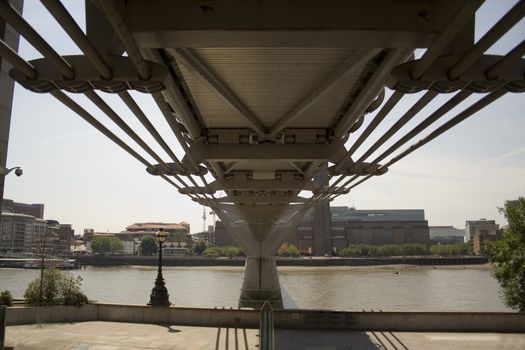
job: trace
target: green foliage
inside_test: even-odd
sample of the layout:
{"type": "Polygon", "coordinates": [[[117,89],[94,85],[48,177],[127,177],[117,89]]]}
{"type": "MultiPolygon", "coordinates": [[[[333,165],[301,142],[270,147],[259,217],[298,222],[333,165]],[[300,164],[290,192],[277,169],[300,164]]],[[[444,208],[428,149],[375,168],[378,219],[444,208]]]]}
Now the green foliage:
{"type": "Polygon", "coordinates": [[[288,251],[287,253],[289,246],[288,248],[288,243],[284,242],[285,243],[282,243],[277,252],[278,256],[288,256],[288,251]]]}
{"type": "Polygon", "coordinates": [[[238,247],[234,247],[232,246],[222,247],[209,246],[203,251],[202,256],[210,258],[227,257],[234,258],[232,257],[241,256],[245,256],[245,253],[238,247]]]}
{"type": "Polygon", "coordinates": [[[153,255],[157,254],[158,250],[158,246],[156,241],[154,237],[150,236],[143,236],[140,241],[139,250],[141,255],[153,255]]]}
{"type": "Polygon", "coordinates": [[[432,245],[429,249],[430,254],[433,255],[446,256],[463,255],[472,254],[472,246],[467,243],[456,243],[454,244],[440,244],[432,245]]]}
{"type": "Polygon", "coordinates": [[[506,215],[508,223],[508,228],[504,231],[502,240],[496,241],[490,241],[485,247],[485,251],[490,262],[494,270],[494,275],[503,289],[503,297],[505,304],[509,307],[517,309],[521,312],[525,312],[525,197],[520,197],[518,201],[517,205],[513,206],[506,202],[505,207],[499,210],[506,215]]]}
{"type": "Polygon", "coordinates": [[[438,244],[429,246],[424,244],[413,243],[415,244],[406,244],[374,245],[351,245],[346,248],[342,249],[339,253],[340,256],[361,257],[376,257],[399,256],[414,256],[437,255],[443,256],[454,255],[464,255],[472,253],[472,247],[467,243],[447,244],[438,244]]]}
{"type": "Polygon", "coordinates": [[[413,244],[402,244],[396,245],[392,244],[388,245],[350,245],[349,247],[342,249],[339,253],[340,256],[369,257],[401,256],[427,255],[429,254],[429,250],[428,246],[424,244],[415,243],[413,244]]]}
{"type": "Polygon", "coordinates": [[[225,247],[221,249],[221,254],[222,256],[226,256],[230,258],[234,257],[239,255],[240,249],[236,247],[225,247]]]}
{"type": "Polygon", "coordinates": [[[218,258],[220,255],[221,257],[221,252],[219,248],[217,247],[208,247],[203,251],[202,256],[210,258],[218,258]]]}
{"type": "Polygon", "coordinates": [[[300,256],[300,253],[296,246],[289,244],[286,242],[282,244],[278,250],[277,254],[278,256],[289,257],[296,257],[300,256]]]}
{"type": "Polygon", "coordinates": [[[197,240],[194,245],[193,250],[194,254],[197,255],[202,255],[205,250],[206,250],[207,246],[205,241],[201,240],[197,240]]]}
{"type": "Polygon", "coordinates": [[[104,255],[115,253],[121,251],[123,247],[122,242],[117,237],[111,236],[95,236],[91,241],[91,249],[93,253],[106,254],[104,255]]]}
{"type": "Polygon", "coordinates": [[[76,278],[69,274],[56,269],[48,269],[44,271],[42,287],[42,300],[40,300],[40,277],[31,282],[25,292],[24,297],[27,304],[32,305],[47,305],[45,306],[57,305],[80,306],[88,303],[87,297],[81,290],[81,284],[82,278],[79,276],[76,278]]]}
{"type": "Polygon", "coordinates": [[[11,306],[12,306],[13,302],[13,298],[12,295],[9,290],[7,290],[0,293],[0,305],[11,306]]]}
{"type": "Polygon", "coordinates": [[[296,257],[300,256],[300,253],[297,247],[293,245],[289,245],[287,252],[290,255],[288,256],[296,257]]]}

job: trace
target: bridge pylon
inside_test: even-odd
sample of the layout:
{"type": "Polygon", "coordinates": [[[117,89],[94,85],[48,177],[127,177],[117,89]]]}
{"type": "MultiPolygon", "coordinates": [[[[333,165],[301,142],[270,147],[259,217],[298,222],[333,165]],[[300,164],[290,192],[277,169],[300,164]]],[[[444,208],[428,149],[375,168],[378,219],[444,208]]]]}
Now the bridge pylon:
{"type": "Polygon", "coordinates": [[[265,302],[269,302],[273,308],[284,308],[276,265],[276,253],[281,244],[294,234],[300,221],[310,206],[303,204],[294,204],[279,206],[272,206],[260,205],[245,207],[223,204],[217,206],[214,210],[224,224],[227,230],[247,255],[246,260],[243,284],[241,290],[239,303],[240,307],[260,308],[265,302]]]}

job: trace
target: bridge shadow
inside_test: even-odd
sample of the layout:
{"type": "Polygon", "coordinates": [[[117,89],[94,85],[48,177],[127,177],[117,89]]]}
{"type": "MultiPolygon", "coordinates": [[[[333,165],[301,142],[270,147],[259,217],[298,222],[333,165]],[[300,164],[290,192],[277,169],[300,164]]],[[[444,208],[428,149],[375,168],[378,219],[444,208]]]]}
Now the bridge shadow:
{"type": "Polygon", "coordinates": [[[250,348],[248,344],[248,339],[246,329],[230,328],[218,328],[217,333],[215,346],[215,350],[228,350],[232,349],[239,350],[243,350],[256,349],[258,345],[254,345],[250,348]]]}
{"type": "Polygon", "coordinates": [[[408,350],[409,348],[396,336],[391,332],[357,332],[341,330],[313,330],[275,329],[275,341],[276,349],[285,349],[294,350],[313,349],[362,350],[408,350]]]}

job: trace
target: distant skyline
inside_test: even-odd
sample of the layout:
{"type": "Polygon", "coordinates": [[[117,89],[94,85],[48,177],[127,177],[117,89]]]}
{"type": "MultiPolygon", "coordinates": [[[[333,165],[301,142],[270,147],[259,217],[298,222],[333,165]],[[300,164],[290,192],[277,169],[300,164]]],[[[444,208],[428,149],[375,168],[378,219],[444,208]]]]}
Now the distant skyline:
{"type": "MultiPolygon", "coordinates": [[[[16,84],[7,163],[8,167],[21,166],[24,171],[23,177],[7,176],[4,197],[20,202],[45,204],[45,218],[72,224],[77,233],[82,233],[84,228],[92,228],[98,231],[118,232],[134,222],[190,222],[192,234],[202,230],[202,207],[187,197],[179,194],[176,189],[161,179],[148,174],[142,165],[48,94],[35,94],[16,84]]],[[[385,175],[373,178],[352,190],[350,194],[337,198],[331,205],[355,206],[359,209],[423,209],[430,226],[451,225],[463,229],[465,221],[482,218],[493,219],[502,226],[506,222],[496,209],[503,206],[504,202],[525,195],[525,99],[523,95],[510,93],[393,166],[385,175]]],[[[39,1],[25,1],[24,16],[51,44],[61,54],[79,54],[80,52],[39,1]]],[[[174,136],[149,95],[131,92],[179,158],[183,153],[174,136]]],[[[477,14],[476,38],[480,36],[517,1],[508,0],[486,1],[477,14]]],[[[154,142],[118,98],[104,93],[103,97],[150,145],[154,142]]],[[[524,39],[525,23],[523,19],[504,38],[501,43],[491,48],[488,53],[503,54],[524,39]]],[[[68,94],[77,101],[126,142],[130,139],[81,96],[68,94]]],[[[381,152],[429,114],[424,112],[433,109],[435,105],[430,105],[375,154],[381,152]]],[[[83,1],[62,1],[83,28],[84,26],[83,1]]],[[[20,41],[20,55],[26,59],[34,59],[42,56],[23,40],[20,41]]],[[[380,130],[386,130],[409,105],[401,104],[394,110],[380,130]]],[[[365,125],[349,139],[348,144],[354,141],[372,118],[373,114],[366,117],[365,125]]],[[[434,127],[415,138],[408,146],[431,132],[434,127]]],[[[376,139],[366,142],[356,153],[360,153],[376,139]]],[[[206,208],[209,224],[211,224],[210,208],[206,208]]],[[[447,120],[455,115],[454,110],[443,119],[447,120]]],[[[478,94],[467,101],[475,101],[482,96],[478,94]]],[[[165,155],[159,147],[153,148],[160,154],[165,155]]]]}

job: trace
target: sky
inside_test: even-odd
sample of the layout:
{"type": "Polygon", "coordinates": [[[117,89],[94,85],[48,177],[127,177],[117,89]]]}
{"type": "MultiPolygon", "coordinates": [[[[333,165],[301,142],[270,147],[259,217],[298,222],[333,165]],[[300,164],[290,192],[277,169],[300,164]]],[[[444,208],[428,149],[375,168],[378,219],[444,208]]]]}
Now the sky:
{"type": "MultiPolygon", "coordinates": [[[[34,94],[16,84],[13,104],[7,166],[22,166],[25,174],[21,177],[10,175],[6,178],[4,197],[20,202],[45,204],[45,218],[72,224],[77,233],[82,233],[84,228],[91,228],[101,232],[120,232],[133,222],[190,222],[192,233],[202,231],[202,207],[187,197],[179,194],[176,189],[160,178],[149,175],[141,164],[48,94],[34,94]]],[[[505,200],[525,196],[525,99],[523,94],[508,94],[497,101],[402,160],[390,168],[387,174],[370,179],[347,194],[336,199],[331,205],[354,206],[358,209],[424,209],[429,225],[451,225],[463,229],[466,220],[483,218],[494,219],[500,224],[505,224],[504,218],[498,211],[505,200]]],[[[61,55],[81,53],[40,3],[35,0],[25,0],[24,16],[51,44],[61,55]]],[[[133,92],[131,93],[179,157],[184,154],[150,96],[133,92]]],[[[493,0],[485,3],[477,12],[476,38],[478,38],[517,1],[511,0],[493,0]]],[[[500,42],[489,49],[488,54],[504,54],[524,39],[525,23],[523,18],[500,42]]],[[[146,135],[142,126],[115,96],[102,95],[140,135],[146,135]]],[[[102,114],[88,105],[84,96],[70,95],[124,140],[130,140],[102,114]]],[[[84,27],[83,1],[62,1],[80,25],[84,27]]],[[[410,103],[400,103],[378,131],[385,131],[409,107],[410,103]]],[[[29,60],[42,56],[22,39],[19,50],[22,57],[29,60]]],[[[436,103],[431,105],[399,132],[400,137],[436,107],[436,103]]],[[[362,153],[375,139],[364,144],[356,153],[362,153]]],[[[377,151],[376,155],[397,140],[398,136],[377,151]]],[[[434,127],[418,136],[411,144],[432,131],[434,127]]],[[[211,224],[210,209],[206,208],[207,224],[211,224]]],[[[477,95],[468,100],[468,105],[483,96],[477,95]]],[[[349,143],[359,136],[359,132],[350,136],[349,143]]],[[[413,101],[422,94],[414,94],[408,101],[413,101]]],[[[367,116],[363,130],[374,114],[367,116]]],[[[154,144],[152,138],[144,137],[149,144],[154,144]]],[[[453,110],[444,121],[455,115],[453,110]]],[[[158,154],[165,154],[157,146],[158,154]]]]}

